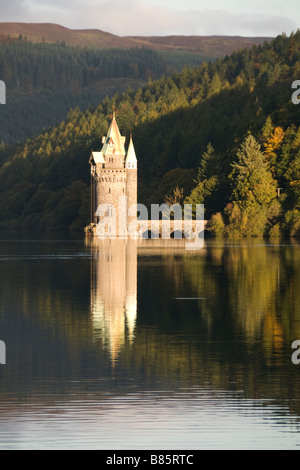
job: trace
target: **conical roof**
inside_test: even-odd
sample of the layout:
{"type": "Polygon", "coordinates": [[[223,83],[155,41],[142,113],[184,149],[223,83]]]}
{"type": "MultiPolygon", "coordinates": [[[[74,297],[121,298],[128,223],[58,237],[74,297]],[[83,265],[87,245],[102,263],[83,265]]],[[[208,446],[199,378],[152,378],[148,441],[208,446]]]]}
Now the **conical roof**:
{"type": "Polygon", "coordinates": [[[124,148],[125,141],[125,137],[121,136],[114,114],[107,136],[103,138],[103,144],[102,152],[104,155],[108,154],[121,155],[125,155],[125,146],[124,148]]]}
{"type": "Polygon", "coordinates": [[[126,163],[131,162],[137,162],[137,160],[133,143],[132,136],[130,136],[130,141],[127,154],[126,157],[126,163]]]}

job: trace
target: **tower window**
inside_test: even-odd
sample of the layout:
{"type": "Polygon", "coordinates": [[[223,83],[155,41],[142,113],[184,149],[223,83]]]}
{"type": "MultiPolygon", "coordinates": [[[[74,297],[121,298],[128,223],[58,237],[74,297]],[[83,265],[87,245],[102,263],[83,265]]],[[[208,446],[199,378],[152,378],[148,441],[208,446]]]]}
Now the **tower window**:
{"type": "Polygon", "coordinates": [[[111,194],[111,188],[109,188],[109,194],[111,194]]]}

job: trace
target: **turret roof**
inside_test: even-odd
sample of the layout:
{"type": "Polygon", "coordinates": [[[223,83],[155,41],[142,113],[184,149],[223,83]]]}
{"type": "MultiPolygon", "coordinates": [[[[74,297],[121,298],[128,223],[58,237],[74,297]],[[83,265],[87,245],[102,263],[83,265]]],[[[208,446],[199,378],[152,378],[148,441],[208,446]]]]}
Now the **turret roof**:
{"type": "Polygon", "coordinates": [[[99,163],[105,163],[105,161],[103,157],[103,153],[101,152],[96,152],[92,151],[91,158],[92,159],[93,159],[96,164],[99,163]]]}
{"type": "Polygon", "coordinates": [[[126,162],[137,162],[136,154],[135,151],[133,143],[132,136],[130,136],[130,141],[126,158],[126,162]]]}
{"type": "Polygon", "coordinates": [[[125,155],[125,148],[124,146],[126,137],[121,136],[114,114],[107,136],[103,138],[103,144],[102,152],[105,156],[107,153],[108,155],[112,154],[117,155],[125,155]]]}

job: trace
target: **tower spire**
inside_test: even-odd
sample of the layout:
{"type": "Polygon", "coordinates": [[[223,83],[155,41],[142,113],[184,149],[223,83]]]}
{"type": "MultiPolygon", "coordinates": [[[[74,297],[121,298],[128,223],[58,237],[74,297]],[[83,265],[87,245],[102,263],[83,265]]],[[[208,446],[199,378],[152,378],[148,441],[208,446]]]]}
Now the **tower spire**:
{"type": "Polygon", "coordinates": [[[126,168],[136,168],[137,162],[136,154],[135,151],[132,138],[132,134],[130,134],[130,141],[126,157],[125,161],[126,165],[126,168]],[[129,164],[131,165],[128,165],[129,164]]]}
{"type": "MultiPolygon", "coordinates": [[[[115,114],[114,112],[112,121],[110,126],[108,132],[107,136],[104,136],[102,140],[103,146],[101,150],[104,156],[109,155],[113,155],[111,154],[122,156],[123,160],[125,156],[125,148],[124,146],[126,138],[122,136],[118,127],[117,122],[115,118],[115,114]]],[[[122,164],[125,162],[122,160],[122,164]]]]}

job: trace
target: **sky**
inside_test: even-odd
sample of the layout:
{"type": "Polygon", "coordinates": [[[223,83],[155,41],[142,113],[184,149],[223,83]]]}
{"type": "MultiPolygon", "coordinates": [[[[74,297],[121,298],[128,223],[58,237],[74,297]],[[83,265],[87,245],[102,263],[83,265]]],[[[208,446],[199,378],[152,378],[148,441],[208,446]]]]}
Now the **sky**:
{"type": "Polygon", "coordinates": [[[54,23],[74,29],[100,29],[120,36],[133,35],[145,36],[150,35],[228,35],[251,36],[275,36],[284,32],[288,35],[300,27],[300,0],[294,0],[225,0],[211,0],[210,2],[201,0],[36,0],[0,0],[0,22],[23,22],[54,23]]]}

